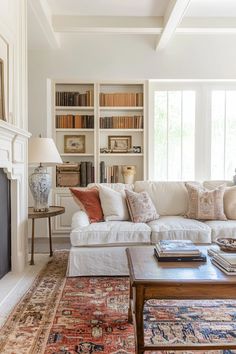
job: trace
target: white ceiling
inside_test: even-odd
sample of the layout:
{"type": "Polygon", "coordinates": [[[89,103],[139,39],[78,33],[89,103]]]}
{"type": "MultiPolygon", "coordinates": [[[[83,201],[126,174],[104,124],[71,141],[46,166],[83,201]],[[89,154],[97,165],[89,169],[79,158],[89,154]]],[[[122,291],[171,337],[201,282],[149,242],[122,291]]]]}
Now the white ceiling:
{"type": "Polygon", "coordinates": [[[185,16],[196,17],[236,17],[236,0],[191,0],[190,4],[185,15],[185,16]]]}
{"type": "Polygon", "coordinates": [[[157,47],[164,49],[167,44],[171,43],[171,38],[177,33],[182,35],[187,34],[195,35],[202,34],[232,34],[236,35],[236,0],[28,0],[28,41],[29,49],[51,48],[56,49],[60,47],[60,37],[76,40],[75,34],[83,35],[88,33],[93,34],[148,35],[156,35],[157,47]]]}
{"type": "Polygon", "coordinates": [[[47,1],[51,9],[52,15],[69,15],[92,16],[163,16],[170,0],[42,0],[47,1]]]}

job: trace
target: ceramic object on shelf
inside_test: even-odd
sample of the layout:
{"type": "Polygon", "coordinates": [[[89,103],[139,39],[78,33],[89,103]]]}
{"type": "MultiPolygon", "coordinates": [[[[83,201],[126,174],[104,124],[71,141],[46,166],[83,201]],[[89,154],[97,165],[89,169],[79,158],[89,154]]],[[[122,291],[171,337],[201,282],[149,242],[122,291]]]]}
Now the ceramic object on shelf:
{"type": "Polygon", "coordinates": [[[123,165],[122,168],[122,175],[124,179],[124,183],[127,184],[133,184],[134,182],[134,177],[136,173],[136,166],[134,165],[123,165]]]}

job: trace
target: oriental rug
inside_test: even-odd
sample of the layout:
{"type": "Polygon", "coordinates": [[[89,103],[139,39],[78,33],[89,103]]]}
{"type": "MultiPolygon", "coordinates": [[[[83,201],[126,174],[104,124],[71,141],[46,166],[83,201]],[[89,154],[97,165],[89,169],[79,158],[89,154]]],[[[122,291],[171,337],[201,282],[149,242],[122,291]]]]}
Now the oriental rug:
{"type": "MultiPolygon", "coordinates": [[[[129,283],[127,277],[94,277],[66,278],[66,272],[68,253],[58,251],[36,279],[33,285],[12,312],[7,321],[0,331],[0,353],[9,354],[74,354],[78,353],[85,354],[101,353],[106,354],[134,354],[134,337],[133,326],[127,322],[128,298],[129,283]]],[[[236,301],[163,301],[151,300],[146,305],[144,311],[145,341],[151,343],[161,342],[166,343],[200,343],[236,340],[236,301]]],[[[194,353],[235,354],[235,350],[216,351],[199,351],[194,353]]],[[[158,354],[171,354],[175,352],[151,352],[158,354]]],[[[183,354],[189,354],[195,352],[186,350],[183,354]]]]}

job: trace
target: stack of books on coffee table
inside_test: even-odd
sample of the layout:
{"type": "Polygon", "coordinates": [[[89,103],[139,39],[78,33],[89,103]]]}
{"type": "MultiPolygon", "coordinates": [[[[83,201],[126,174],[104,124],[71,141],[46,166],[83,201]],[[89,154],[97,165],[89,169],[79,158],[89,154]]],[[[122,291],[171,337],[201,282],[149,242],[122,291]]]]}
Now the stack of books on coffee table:
{"type": "Polygon", "coordinates": [[[212,260],[212,263],[226,274],[229,275],[236,275],[236,254],[231,253],[227,253],[219,250],[220,251],[214,251],[210,250],[210,253],[208,250],[209,255],[213,256],[212,257],[211,262],[212,260]]]}
{"type": "Polygon", "coordinates": [[[188,240],[160,240],[155,246],[154,253],[157,258],[158,262],[185,262],[202,261],[202,262],[206,261],[206,256],[200,252],[198,248],[194,245],[192,241],[188,240]]]}

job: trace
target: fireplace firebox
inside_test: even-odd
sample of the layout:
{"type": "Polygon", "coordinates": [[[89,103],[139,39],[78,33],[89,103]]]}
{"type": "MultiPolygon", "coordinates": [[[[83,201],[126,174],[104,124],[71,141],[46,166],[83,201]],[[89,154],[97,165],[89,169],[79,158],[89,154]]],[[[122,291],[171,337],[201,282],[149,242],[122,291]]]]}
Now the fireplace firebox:
{"type": "Polygon", "coordinates": [[[7,273],[11,270],[11,205],[10,186],[10,182],[7,177],[3,169],[0,169],[0,279],[7,273]]]}

